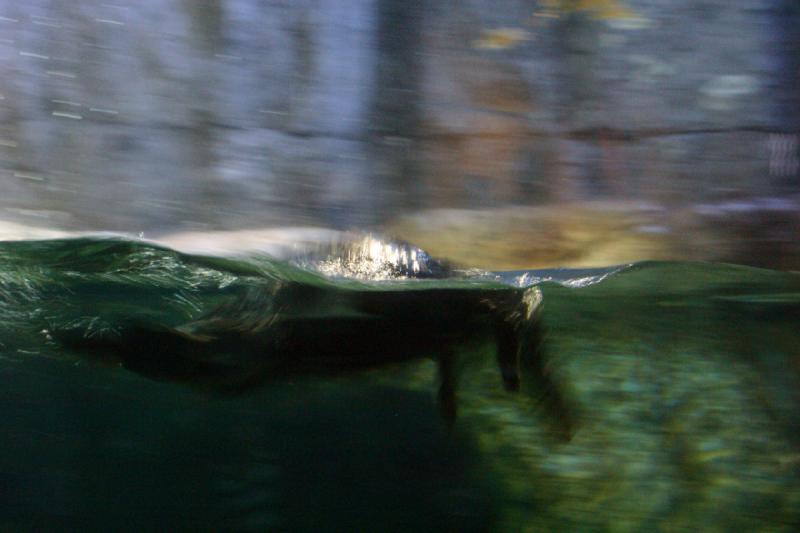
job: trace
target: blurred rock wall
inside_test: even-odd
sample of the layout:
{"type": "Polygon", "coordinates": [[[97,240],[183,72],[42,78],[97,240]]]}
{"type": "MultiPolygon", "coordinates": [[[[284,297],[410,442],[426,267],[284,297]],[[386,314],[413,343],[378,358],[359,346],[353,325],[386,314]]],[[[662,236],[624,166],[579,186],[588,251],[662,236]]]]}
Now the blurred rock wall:
{"type": "Polygon", "coordinates": [[[514,1],[453,3],[429,17],[431,39],[423,95],[428,119],[425,131],[433,137],[424,151],[433,168],[422,174],[436,186],[469,196],[473,190],[476,203],[534,201],[540,196],[569,200],[603,197],[643,197],[678,203],[738,194],[780,195],[797,188],[797,121],[788,117],[797,115],[797,31],[786,23],[790,3],[735,1],[678,1],[667,4],[646,1],[550,0],[536,3],[514,1]]]}
{"type": "Polygon", "coordinates": [[[645,0],[414,0],[275,0],[80,0],[0,0],[0,216],[62,227],[151,231],[181,228],[199,229],[298,224],[370,227],[410,211],[442,207],[481,208],[605,199],[651,201],[670,206],[729,201],[733,198],[790,196],[798,194],[798,131],[800,127],[800,8],[790,0],[678,0],[667,4],[645,0]]]}

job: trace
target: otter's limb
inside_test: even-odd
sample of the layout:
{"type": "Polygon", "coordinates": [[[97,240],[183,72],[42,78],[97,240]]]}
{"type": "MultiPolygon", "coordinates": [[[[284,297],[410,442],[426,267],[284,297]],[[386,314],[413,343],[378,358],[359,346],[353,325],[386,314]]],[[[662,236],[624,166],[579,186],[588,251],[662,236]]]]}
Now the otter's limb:
{"type": "Polygon", "coordinates": [[[541,406],[546,416],[550,431],[555,437],[564,442],[571,440],[574,432],[574,423],[572,412],[552,375],[547,363],[544,339],[544,329],[539,317],[534,317],[526,329],[525,349],[520,359],[520,373],[522,381],[522,389],[537,405],[541,406]]]}
{"type": "Polygon", "coordinates": [[[437,362],[438,366],[438,387],[437,398],[440,413],[447,429],[451,430],[456,420],[457,412],[457,402],[456,395],[457,375],[455,367],[456,363],[456,353],[450,348],[446,348],[441,351],[437,362]]]}
{"type": "Polygon", "coordinates": [[[519,390],[520,384],[520,345],[517,331],[513,324],[507,320],[499,319],[495,325],[496,356],[501,375],[503,386],[508,391],[515,392],[519,390]]]}

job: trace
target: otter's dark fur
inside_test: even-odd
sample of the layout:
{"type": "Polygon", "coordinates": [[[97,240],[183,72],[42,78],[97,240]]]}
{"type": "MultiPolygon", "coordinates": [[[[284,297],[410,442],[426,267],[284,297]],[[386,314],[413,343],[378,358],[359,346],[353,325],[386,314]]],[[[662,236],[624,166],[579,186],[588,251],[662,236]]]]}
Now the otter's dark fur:
{"type": "Polygon", "coordinates": [[[93,353],[96,357],[119,362],[124,368],[157,379],[186,382],[220,391],[244,391],[272,379],[311,375],[335,375],[423,357],[433,357],[438,363],[438,400],[443,419],[451,425],[456,415],[456,377],[454,369],[460,346],[485,339],[494,340],[502,384],[509,391],[523,390],[541,400],[560,438],[570,437],[573,425],[564,401],[546,371],[539,314],[540,295],[537,289],[491,288],[401,288],[394,290],[340,288],[282,281],[270,288],[252,289],[196,320],[172,328],[146,324],[121,325],[114,333],[68,341],[72,348],[93,353]]]}

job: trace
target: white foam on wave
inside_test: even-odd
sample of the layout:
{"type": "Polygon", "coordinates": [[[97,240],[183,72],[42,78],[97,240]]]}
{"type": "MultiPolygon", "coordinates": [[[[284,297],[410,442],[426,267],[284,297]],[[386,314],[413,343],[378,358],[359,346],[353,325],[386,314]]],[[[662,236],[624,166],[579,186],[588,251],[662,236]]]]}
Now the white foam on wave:
{"type": "Polygon", "coordinates": [[[35,226],[31,226],[9,221],[0,221],[0,241],[37,240],[64,238],[72,236],[71,232],[49,229],[35,226]]]}
{"type": "Polygon", "coordinates": [[[632,262],[605,269],[597,269],[597,273],[586,273],[586,271],[571,271],[568,269],[562,270],[555,274],[551,271],[527,271],[519,274],[512,278],[507,282],[514,286],[522,288],[534,286],[543,283],[555,283],[565,287],[574,288],[580,288],[585,287],[599,283],[616,274],[632,266],[632,262]]]}
{"type": "Polygon", "coordinates": [[[0,241],[40,240],[87,237],[109,238],[114,237],[143,241],[163,246],[185,253],[200,255],[235,256],[254,254],[264,254],[283,259],[289,258],[315,250],[319,246],[352,240],[354,237],[344,232],[315,227],[294,227],[223,231],[204,231],[168,233],[154,237],[140,233],[89,231],[72,231],[47,228],[0,220],[0,241]]]}
{"type": "Polygon", "coordinates": [[[286,259],[307,253],[324,244],[351,240],[347,233],[318,227],[287,227],[285,228],[275,228],[223,231],[181,232],[163,235],[149,241],[186,253],[199,255],[234,256],[253,254],[263,254],[282,259],[286,259]]]}

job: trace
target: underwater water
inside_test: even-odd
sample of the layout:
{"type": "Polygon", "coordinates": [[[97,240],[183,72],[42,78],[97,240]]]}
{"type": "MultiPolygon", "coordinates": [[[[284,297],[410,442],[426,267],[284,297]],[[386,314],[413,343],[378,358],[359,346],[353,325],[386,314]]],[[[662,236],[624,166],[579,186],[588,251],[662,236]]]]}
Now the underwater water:
{"type": "Polygon", "coordinates": [[[383,531],[795,531],[800,529],[800,274],[720,264],[656,262],[597,269],[493,273],[450,270],[431,261],[369,277],[336,259],[284,262],[256,256],[232,258],[192,256],[134,240],[88,239],[0,242],[0,530],[383,531]],[[558,438],[549,422],[559,415],[502,385],[491,335],[479,334],[491,316],[470,311],[472,303],[530,294],[531,286],[542,299],[536,312],[544,325],[545,371],[561,394],[573,425],[568,439],[558,438]],[[374,365],[300,366],[273,379],[254,380],[230,370],[244,365],[258,375],[274,370],[240,354],[232,345],[244,341],[238,334],[207,344],[208,324],[233,330],[218,314],[250,312],[249,330],[273,331],[258,322],[260,310],[281,320],[302,320],[304,343],[334,330],[348,333],[326,338],[343,346],[319,346],[326,353],[344,352],[363,335],[382,353],[358,352],[374,365]],[[457,418],[449,425],[437,405],[437,357],[452,350],[458,360],[457,418]],[[358,302],[367,301],[388,323],[384,330],[373,329],[358,302]],[[183,355],[179,360],[146,339],[151,332],[183,355]],[[387,358],[399,345],[415,349],[406,357],[387,358]],[[410,340],[417,330],[431,342],[420,344],[410,340]],[[284,294],[275,286],[299,288],[284,294]]]}

